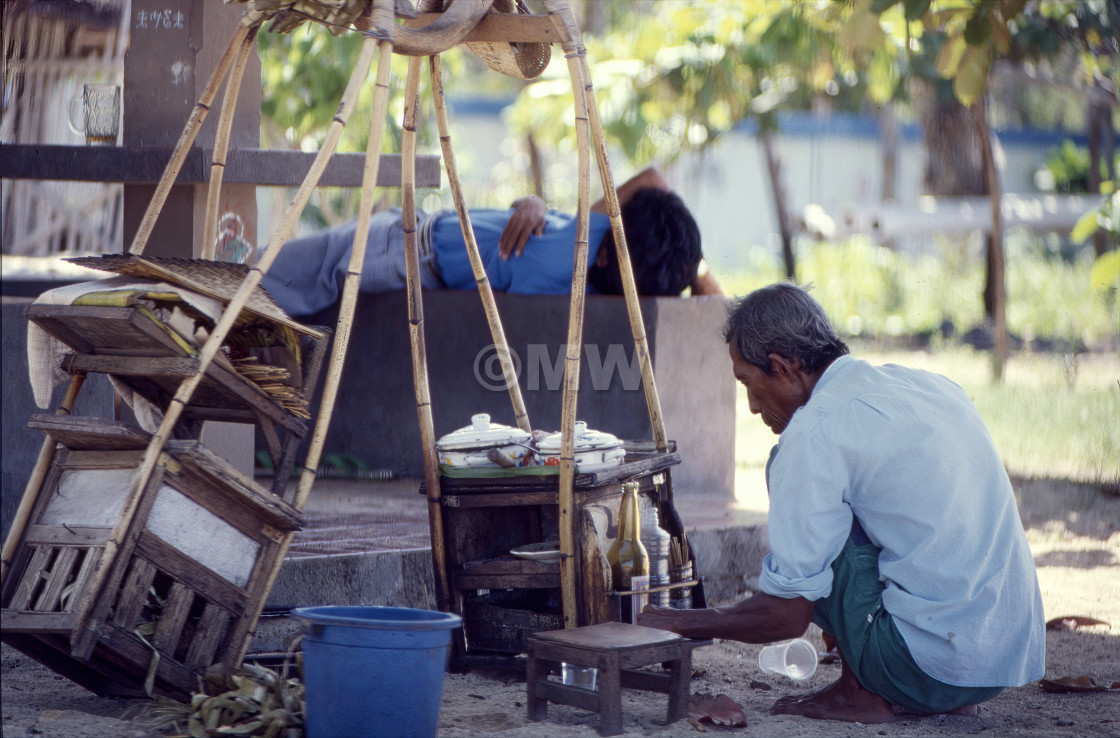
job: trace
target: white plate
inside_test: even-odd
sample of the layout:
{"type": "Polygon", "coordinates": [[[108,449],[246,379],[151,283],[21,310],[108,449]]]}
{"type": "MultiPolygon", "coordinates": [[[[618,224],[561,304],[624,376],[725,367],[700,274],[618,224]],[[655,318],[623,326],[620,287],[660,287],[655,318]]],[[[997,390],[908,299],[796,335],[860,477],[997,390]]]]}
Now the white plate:
{"type": "Polygon", "coordinates": [[[549,541],[538,543],[525,545],[511,550],[510,553],[520,558],[537,561],[558,561],[560,558],[559,541],[549,541]]]}

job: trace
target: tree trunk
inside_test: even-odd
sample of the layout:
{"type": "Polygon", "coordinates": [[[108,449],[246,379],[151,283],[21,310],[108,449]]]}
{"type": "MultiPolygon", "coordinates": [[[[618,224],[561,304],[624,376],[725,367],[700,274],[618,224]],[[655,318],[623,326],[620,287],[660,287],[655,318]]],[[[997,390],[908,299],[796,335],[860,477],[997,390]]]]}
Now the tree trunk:
{"type": "MultiPolygon", "coordinates": [[[[1101,164],[1108,147],[1105,140],[1111,128],[1111,112],[1108,106],[1095,98],[1091,98],[1088,107],[1087,116],[1089,160],[1087,191],[1092,194],[1101,194],[1101,164]]],[[[1093,238],[1094,251],[1098,258],[1108,250],[1107,235],[1103,229],[1098,229],[1093,238]]],[[[1110,150],[1107,154],[1110,162],[1114,157],[1110,150]]]]}
{"type": "Polygon", "coordinates": [[[796,266],[792,243],[792,236],[788,214],[785,191],[782,183],[780,158],[775,149],[771,132],[761,128],[759,135],[759,140],[764,152],[774,203],[776,217],[778,222],[787,279],[796,280],[796,266]]]}
{"type": "MultiPolygon", "coordinates": [[[[899,135],[899,126],[894,103],[889,101],[878,109],[878,118],[880,129],[881,153],[881,183],[880,200],[884,203],[892,203],[896,201],[897,193],[897,162],[899,135]]],[[[888,239],[883,242],[884,246],[893,250],[895,246],[894,239],[888,239]]]]}
{"type": "Polygon", "coordinates": [[[988,282],[991,288],[991,324],[994,342],[993,353],[993,379],[1001,382],[1008,355],[1008,333],[1006,319],[1005,263],[1003,250],[1002,197],[999,175],[995,162],[986,112],[986,95],[974,104],[972,111],[976,135],[979,140],[984,184],[990,199],[992,218],[987,250],[988,282]]]}
{"type": "Polygon", "coordinates": [[[533,192],[543,200],[545,196],[543,184],[543,167],[539,148],[531,132],[526,137],[526,144],[529,160],[530,176],[532,180],[533,192]]]}
{"type": "Polygon", "coordinates": [[[927,151],[927,158],[924,178],[927,193],[936,196],[960,197],[985,194],[983,170],[980,159],[977,155],[979,145],[976,127],[970,111],[954,97],[939,96],[935,85],[926,84],[924,92],[924,103],[921,107],[924,143],[927,151]]]}
{"type": "Polygon", "coordinates": [[[880,128],[881,150],[882,154],[881,163],[881,187],[880,198],[883,203],[895,202],[897,195],[897,161],[899,137],[899,126],[893,101],[887,102],[879,109],[878,118],[880,128]]]}

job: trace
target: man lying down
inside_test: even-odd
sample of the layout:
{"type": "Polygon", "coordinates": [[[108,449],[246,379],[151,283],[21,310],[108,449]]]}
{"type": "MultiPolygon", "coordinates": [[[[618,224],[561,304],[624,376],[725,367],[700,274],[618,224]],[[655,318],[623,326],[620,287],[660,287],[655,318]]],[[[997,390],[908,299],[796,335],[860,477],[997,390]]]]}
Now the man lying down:
{"type": "MultiPolygon", "coordinates": [[[[639,295],[677,295],[690,286],[692,295],[723,294],[703,262],[699,229],[689,210],[656,168],[647,168],[617,188],[621,214],[639,295]]],[[[571,287],[577,225],[576,215],[548,210],[540,197],[528,196],[516,200],[509,209],[471,209],[469,213],[480,255],[493,289],[524,294],[569,294],[571,287]]],[[[287,242],[260,283],[290,316],[311,315],[334,304],[342,293],[356,226],[355,221],[287,242]]],[[[417,227],[421,266],[421,285],[425,288],[476,289],[476,284],[457,215],[450,210],[428,215],[419,210],[417,227]]],[[[404,236],[399,208],[372,215],[359,290],[374,293],[405,288],[404,236]]],[[[622,294],[621,277],[604,198],[592,204],[589,222],[588,282],[590,290],[604,294],[622,294]]]]}

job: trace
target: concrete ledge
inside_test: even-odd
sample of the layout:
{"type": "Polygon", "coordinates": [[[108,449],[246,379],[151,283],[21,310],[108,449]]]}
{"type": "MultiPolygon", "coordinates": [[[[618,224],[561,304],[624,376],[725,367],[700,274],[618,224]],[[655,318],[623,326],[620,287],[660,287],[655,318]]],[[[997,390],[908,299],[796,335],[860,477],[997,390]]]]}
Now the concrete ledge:
{"type": "Polygon", "coordinates": [[[705,595],[709,603],[724,603],[739,598],[746,589],[755,589],[764,557],[769,553],[768,531],[765,524],[749,526],[694,530],[687,531],[695,556],[695,568],[704,579],[705,595]]]}
{"type": "MultiPolygon", "coordinates": [[[[391,551],[306,557],[285,560],[265,606],[265,610],[286,610],[294,607],[328,605],[393,606],[436,610],[431,548],[418,548],[391,551]]],[[[303,622],[286,614],[274,617],[262,617],[249,648],[249,653],[272,653],[286,651],[295,636],[303,632],[303,622]]]]}
{"type": "MultiPolygon", "coordinates": [[[[640,303],[668,438],[676,440],[683,460],[673,471],[674,491],[734,498],[735,383],[721,330],[726,316],[726,301],[720,297],[644,298],[640,303]]],[[[406,296],[403,291],[359,295],[346,364],[324,451],[355,455],[372,466],[404,476],[423,476],[422,452],[416,417],[406,296]]],[[[495,422],[513,424],[511,401],[495,370],[493,342],[477,292],[428,289],[423,296],[425,338],[433,419],[437,437],[468,424],[474,413],[489,412],[495,422]]],[[[652,432],[624,299],[614,296],[587,296],[577,414],[592,427],[628,440],[650,440],[652,432]]],[[[561,422],[561,388],[570,304],[568,296],[497,293],[495,297],[509,344],[518,366],[522,393],[533,428],[555,430],[561,422]]],[[[305,324],[335,326],[335,310],[302,319],[305,324]]]]}
{"type": "MultiPolygon", "coordinates": [[[[392,551],[308,557],[285,560],[266,605],[266,612],[301,606],[338,605],[391,606],[436,610],[430,547],[392,551]]],[[[755,586],[763,558],[768,551],[768,536],[764,524],[687,531],[695,553],[697,570],[704,579],[705,595],[710,604],[736,600],[747,589],[755,586]]],[[[261,619],[248,653],[276,653],[286,651],[294,638],[304,632],[303,622],[294,617],[281,614],[261,619]]]]}

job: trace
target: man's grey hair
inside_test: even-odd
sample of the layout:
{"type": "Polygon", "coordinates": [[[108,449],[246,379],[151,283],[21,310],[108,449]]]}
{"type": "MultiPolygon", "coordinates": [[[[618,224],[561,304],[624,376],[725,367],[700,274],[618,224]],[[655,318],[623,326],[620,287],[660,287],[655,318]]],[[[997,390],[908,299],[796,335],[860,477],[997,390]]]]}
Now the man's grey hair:
{"type": "Polygon", "coordinates": [[[772,371],[769,354],[774,353],[799,362],[804,372],[813,373],[823,368],[836,358],[849,353],[848,347],[835,332],[827,315],[821,305],[803,288],[790,283],[777,283],[753,292],[730,306],[723,336],[728,344],[734,346],[745,361],[759,368],[769,375],[772,371]]]}

